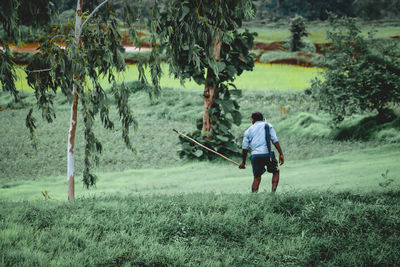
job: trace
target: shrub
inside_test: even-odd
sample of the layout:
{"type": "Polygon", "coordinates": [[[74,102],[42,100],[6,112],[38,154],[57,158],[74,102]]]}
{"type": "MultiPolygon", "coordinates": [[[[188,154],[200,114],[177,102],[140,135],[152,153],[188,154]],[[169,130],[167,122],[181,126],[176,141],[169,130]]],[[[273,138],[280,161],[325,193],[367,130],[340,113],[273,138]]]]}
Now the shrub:
{"type": "Polygon", "coordinates": [[[368,37],[364,37],[361,33],[361,29],[359,24],[355,19],[349,18],[345,18],[339,19],[332,15],[330,21],[332,29],[327,34],[332,43],[326,54],[324,63],[328,68],[323,74],[323,80],[316,78],[313,82],[311,89],[307,92],[312,94],[316,100],[320,102],[320,108],[334,115],[334,121],[338,122],[348,116],[361,111],[378,111],[377,122],[387,122],[386,115],[391,105],[395,104],[400,102],[400,63],[398,59],[398,43],[389,41],[384,42],[374,39],[371,32],[368,37]]]}
{"type": "Polygon", "coordinates": [[[316,48],[314,44],[310,39],[306,38],[305,37],[302,41],[303,46],[302,47],[300,50],[303,52],[312,54],[315,53],[316,53],[316,48]]]}

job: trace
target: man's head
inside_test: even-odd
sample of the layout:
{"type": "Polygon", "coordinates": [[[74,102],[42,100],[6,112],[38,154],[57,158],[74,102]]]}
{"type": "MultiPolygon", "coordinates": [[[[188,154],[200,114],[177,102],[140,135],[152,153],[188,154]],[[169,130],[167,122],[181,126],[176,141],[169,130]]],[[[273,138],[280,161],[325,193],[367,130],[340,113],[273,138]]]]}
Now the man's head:
{"type": "Polygon", "coordinates": [[[252,112],[251,119],[252,117],[252,121],[253,125],[256,121],[260,121],[264,120],[263,115],[259,112],[254,112],[253,114],[252,112]]]}

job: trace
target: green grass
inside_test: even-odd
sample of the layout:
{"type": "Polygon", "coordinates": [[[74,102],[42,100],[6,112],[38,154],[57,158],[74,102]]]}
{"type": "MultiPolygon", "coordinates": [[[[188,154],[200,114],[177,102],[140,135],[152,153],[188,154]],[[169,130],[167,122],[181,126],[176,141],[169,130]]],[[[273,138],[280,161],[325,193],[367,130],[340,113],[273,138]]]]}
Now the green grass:
{"type": "Polygon", "coordinates": [[[68,203],[55,201],[5,202],[0,200],[0,265],[5,266],[116,266],[262,266],[372,266],[395,266],[400,260],[400,197],[399,190],[372,194],[338,193],[326,192],[322,193],[302,192],[272,196],[265,194],[194,194],[170,196],[161,195],[124,197],[113,195],[83,198],[68,203]]]}
{"type": "MultiPolygon", "coordinates": [[[[255,38],[255,42],[263,42],[267,43],[278,42],[283,42],[288,41],[290,36],[289,25],[274,23],[269,24],[256,26],[250,26],[249,30],[253,32],[257,32],[258,36],[255,38]]],[[[399,26],[400,22],[389,23],[379,22],[372,23],[364,23],[362,26],[362,32],[366,37],[369,31],[375,31],[375,38],[380,39],[386,39],[393,35],[399,35],[399,26]]],[[[318,23],[311,23],[307,25],[307,30],[309,33],[308,39],[309,39],[314,43],[324,43],[328,42],[326,35],[327,30],[329,30],[329,24],[325,22],[320,22],[318,23]]]]}
{"type": "MultiPolygon", "coordinates": [[[[236,79],[235,83],[238,88],[248,90],[263,90],[267,89],[290,90],[301,90],[307,88],[311,85],[310,81],[316,77],[321,70],[317,68],[306,68],[298,66],[275,64],[261,64],[257,63],[253,72],[245,72],[236,79]]],[[[164,74],[163,78],[161,80],[161,85],[164,87],[181,88],[197,90],[203,90],[205,86],[201,86],[192,81],[186,81],[183,88],[178,79],[168,76],[168,66],[164,63],[162,67],[164,74]]],[[[128,65],[126,71],[117,76],[119,82],[125,81],[126,82],[138,80],[138,72],[135,65],[128,65]]],[[[17,77],[18,77],[16,85],[18,89],[25,90],[32,90],[28,85],[26,81],[26,73],[21,69],[17,69],[17,77]]],[[[100,84],[106,88],[106,87],[110,86],[106,78],[102,78],[100,84]]],[[[148,73],[148,78],[150,78],[148,73]]]]}

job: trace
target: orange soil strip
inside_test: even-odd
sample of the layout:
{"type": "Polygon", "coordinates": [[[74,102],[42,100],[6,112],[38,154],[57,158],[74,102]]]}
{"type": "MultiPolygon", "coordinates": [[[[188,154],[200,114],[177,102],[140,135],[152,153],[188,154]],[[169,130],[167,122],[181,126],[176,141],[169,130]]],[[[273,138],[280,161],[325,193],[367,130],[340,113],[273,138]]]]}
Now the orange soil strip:
{"type": "MultiPolygon", "coordinates": [[[[21,46],[17,46],[14,44],[9,44],[11,50],[18,52],[27,52],[36,53],[40,50],[38,50],[39,44],[38,42],[33,42],[35,43],[28,43],[24,44],[21,46]]],[[[140,49],[134,46],[124,46],[126,52],[130,52],[143,51],[150,50],[150,46],[143,45],[140,49]]],[[[59,42],[57,42],[58,45],[62,47],[65,47],[65,43],[59,42]]],[[[0,46],[0,49],[3,50],[2,46],[0,46]]]]}

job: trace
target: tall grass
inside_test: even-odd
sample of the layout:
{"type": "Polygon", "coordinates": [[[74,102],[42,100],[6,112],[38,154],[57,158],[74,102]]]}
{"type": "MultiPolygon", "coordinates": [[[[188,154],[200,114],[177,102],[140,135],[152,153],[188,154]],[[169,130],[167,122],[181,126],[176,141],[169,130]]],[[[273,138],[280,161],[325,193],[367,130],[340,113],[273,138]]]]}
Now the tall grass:
{"type": "Polygon", "coordinates": [[[5,266],[122,266],[226,266],[313,266],[317,265],[340,266],[395,266],[400,260],[400,195],[398,190],[375,194],[337,193],[326,192],[320,193],[304,192],[277,195],[223,194],[195,194],[171,196],[132,196],[128,197],[110,196],[99,198],[85,198],[70,202],[41,201],[31,202],[0,202],[0,265],[5,266]]]}

